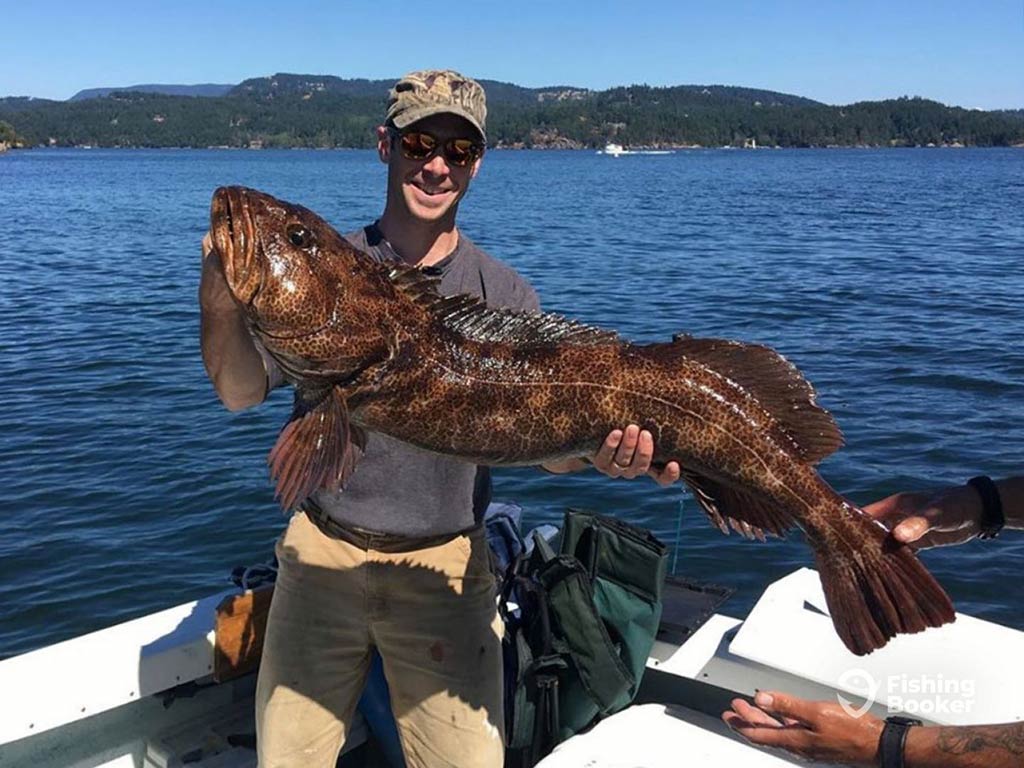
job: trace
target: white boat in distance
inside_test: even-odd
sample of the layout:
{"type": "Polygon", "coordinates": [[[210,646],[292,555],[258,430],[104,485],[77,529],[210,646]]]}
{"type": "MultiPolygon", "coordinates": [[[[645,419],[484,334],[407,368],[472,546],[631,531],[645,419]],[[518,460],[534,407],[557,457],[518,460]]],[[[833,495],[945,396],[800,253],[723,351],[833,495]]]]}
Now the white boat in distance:
{"type": "Polygon", "coordinates": [[[622,145],[614,143],[608,143],[603,150],[597,150],[597,154],[609,155],[614,157],[618,157],[624,155],[665,155],[672,154],[673,150],[631,150],[627,149],[622,145]]]}

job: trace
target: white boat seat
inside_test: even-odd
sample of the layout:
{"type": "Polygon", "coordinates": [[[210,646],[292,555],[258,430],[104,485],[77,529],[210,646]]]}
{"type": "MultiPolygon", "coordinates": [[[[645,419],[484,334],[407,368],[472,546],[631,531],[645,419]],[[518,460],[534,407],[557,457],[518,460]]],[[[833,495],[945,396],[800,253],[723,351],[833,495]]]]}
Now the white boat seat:
{"type": "Polygon", "coordinates": [[[942,725],[1000,723],[1024,720],[1024,699],[1019,694],[1024,685],[1024,633],[987,621],[957,613],[956,622],[913,635],[897,636],[883,648],[861,658],[848,651],[839,639],[833,627],[817,572],[804,567],[767,587],[729,646],[730,654],[852,695],[847,698],[855,706],[868,699],[883,705],[898,703],[923,709],[908,711],[924,720],[942,725]]]}

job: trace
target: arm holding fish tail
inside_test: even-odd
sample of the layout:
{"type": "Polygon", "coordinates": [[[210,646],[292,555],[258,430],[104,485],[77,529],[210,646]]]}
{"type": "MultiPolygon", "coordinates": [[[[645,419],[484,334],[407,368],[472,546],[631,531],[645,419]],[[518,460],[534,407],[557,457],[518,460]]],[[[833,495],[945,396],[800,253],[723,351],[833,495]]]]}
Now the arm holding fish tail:
{"type": "MultiPolygon", "coordinates": [[[[982,497],[975,488],[967,484],[944,488],[938,491],[901,493],[895,494],[865,507],[867,513],[892,529],[893,537],[901,542],[922,548],[958,544],[977,537],[983,513],[982,497]]],[[[996,481],[995,485],[1002,507],[1006,528],[1024,529],[1024,475],[996,481]]]]}
{"type": "Polygon", "coordinates": [[[267,371],[262,357],[248,329],[242,312],[232,296],[228,287],[220,257],[211,249],[208,235],[204,239],[202,271],[199,290],[201,350],[205,368],[219,398],[229,410],[236,411],[261,403],[267,395],[267,371]]]}

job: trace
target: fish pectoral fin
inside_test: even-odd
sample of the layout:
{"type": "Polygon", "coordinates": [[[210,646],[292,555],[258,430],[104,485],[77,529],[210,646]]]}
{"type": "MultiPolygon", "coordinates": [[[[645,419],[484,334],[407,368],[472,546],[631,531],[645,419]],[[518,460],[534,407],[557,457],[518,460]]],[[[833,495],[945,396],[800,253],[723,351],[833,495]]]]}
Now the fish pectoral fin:
{"type": "Polygon", "coordinates": [[[366,436],[361,429],[351,424],[345,394],[339,386],[327,388],[296,387],[292,416],[282,429],[276,442],[268,457],[272,479],[276,481],[275,496],[285,510],[293,508],[320,488],[336,491],[347,482],[365,448],[366,436]]]}
{"type": "Polygon", "coordinates": [[[748,539],[765,540],[765,533],[781,538],[785,538],[785,532],[795,526],[795,522],[787,512],[771,502],[744,491],[726,486],[702,475],[684,471],[682,476],[698,503],[714,525],[723,533],[728,535],[730,527],[748,539]]]}

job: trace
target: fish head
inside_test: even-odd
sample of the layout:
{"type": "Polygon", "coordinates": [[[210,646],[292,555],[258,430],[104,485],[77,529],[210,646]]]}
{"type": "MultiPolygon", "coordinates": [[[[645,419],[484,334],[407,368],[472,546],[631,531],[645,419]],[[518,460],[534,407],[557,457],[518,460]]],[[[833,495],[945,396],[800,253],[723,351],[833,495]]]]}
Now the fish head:
{"type": "Polygon", "coordinates": [[[315,335],[332,323],[339,295],[331,276],[333,272],[328,263],[332,254],[347,251],[343,239],[329,224],[308,209],[279,200],[267,194],[246,187],[233,186],[216,189],[211,204],[211,230],[214,246],[221,257],[228,285],[237,302],[244,308],[254,328],[263,340],[294,339],[315,335]]]}

